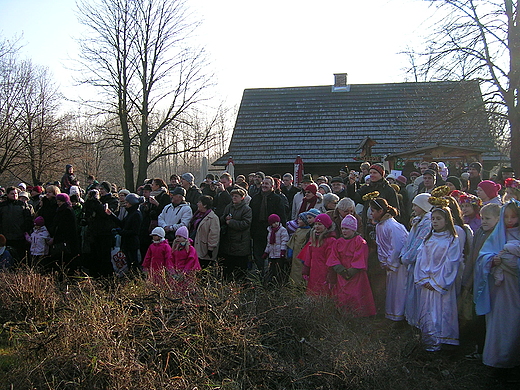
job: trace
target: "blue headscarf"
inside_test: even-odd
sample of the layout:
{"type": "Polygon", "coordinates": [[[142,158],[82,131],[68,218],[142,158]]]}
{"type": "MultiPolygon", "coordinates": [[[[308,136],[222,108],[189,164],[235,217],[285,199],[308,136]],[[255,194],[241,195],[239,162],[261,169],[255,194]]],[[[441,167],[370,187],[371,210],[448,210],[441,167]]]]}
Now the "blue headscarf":
{"type": "MultiPolygon", "coordinates": [[[[504,215],[506,207],[512,203],[516,206],[517,210],[520,209],[520,202],[515,199],[511,199],[507,204],[502,207],[499,221],[493,231],[484,243],[480,251],[475,265],[474,286],[474,302],[476,306],[476,311],[477,315],[485,315],[491,311],[490,292],[490,287],[491,277],[490,273],[493,257],[499,253],[504,247],[506,243],[506,228],[504,220],[504,215]]],[[[520,258],[518,261],[520,268],[520,258]]]]}

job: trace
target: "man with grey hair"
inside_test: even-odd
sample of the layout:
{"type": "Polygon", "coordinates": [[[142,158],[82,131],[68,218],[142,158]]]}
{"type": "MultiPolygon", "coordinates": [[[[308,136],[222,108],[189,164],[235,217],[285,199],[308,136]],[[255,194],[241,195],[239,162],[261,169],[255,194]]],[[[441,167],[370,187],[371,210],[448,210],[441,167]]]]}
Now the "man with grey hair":
{"type": "Polygon", "coordinates": [[[194,183],[194,176],[188,172],[181,175],[180,181],[181,187],[185,189],[186,193],[185,198],[186,202],[189,204],[194,214],[197,210],[198,206],[197,205],[199,199],[202,195],[201,191],[194,183]]]}
{"type": "MultiPolygon", "coordinates": [[[[294,197],[300,190],[293,185],[293,177],[291,173],[287,173],[283,175],[282,180],[282,184],[281,191],[286,197],[291,208],[292,210],[292,206],[294,197]]],[[[291,212],[289,215],[291,215],[292,211],[291,212]]]]}

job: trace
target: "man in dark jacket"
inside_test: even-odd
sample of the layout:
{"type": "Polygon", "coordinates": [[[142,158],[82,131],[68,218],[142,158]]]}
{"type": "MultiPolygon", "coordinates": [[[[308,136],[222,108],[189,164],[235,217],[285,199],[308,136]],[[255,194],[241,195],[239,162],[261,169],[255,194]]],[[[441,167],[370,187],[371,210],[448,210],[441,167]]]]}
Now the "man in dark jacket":
{"type": "Polygon", "coordinates": [[[5,201],[0,203],[0,233],[4,235],[7,241],[7,246],[11,247],[17,252],[12,254],[18,261],[26,256],[26,246],[25,233],[31,232],[32,224],[32,219],[31,210],[26,203],[19,200],[18,197],[18,190],[14,187],[8,187],[6,190],[7,198],[5,201]]]}
{"type": "Polygon", "coordinates": [[[202,195],[202,191],[194,184],[194,176],[189,172],[181,175],[180,181],[182,186],[186,191],[185,201],[189,204],[192,210],[192,214],[196,212],[198,207],[197,204],[199,199],[202,195]]]}
{"type": "Polygon", "coordinates": [[[264,260],[262,256],[265,250],[267,243],[267,237],[268,217],[272,214],[277,214],[280,218],[281,224],[285,225],[286,221],[286,217],[284,203],[281,197],[274,192],[274,179],[267,175],[261,184],[261,192],[252,197],[250,204],[252,211],[252,215],[251,234],[253,242],[253,253],[254,259],[259,270],[264,271],[264,260]]]}

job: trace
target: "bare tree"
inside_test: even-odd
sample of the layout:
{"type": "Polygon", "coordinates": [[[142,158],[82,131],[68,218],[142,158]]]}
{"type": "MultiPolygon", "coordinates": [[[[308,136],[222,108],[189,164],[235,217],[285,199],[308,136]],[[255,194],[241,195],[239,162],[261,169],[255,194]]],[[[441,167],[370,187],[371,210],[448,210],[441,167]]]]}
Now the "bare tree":
{"type": "Polygon", "coordinates": [[[518,11],[518,1],[506,0],[428,0],[437,10],[435,20],[439,20],[434,26],[433,32],[427,39],[424,50],[414,50],[407,53],[410,57],[412,65],[410,70],[416,79],[420,77],[426,80],[464,80],[477,79],[481,81],[484,103],[488,108],[491,123],[497,126],[506,125],[503,130],[494,128],[496,136],[500,138],[506,137],[509,141],[511,163],[516,172],[520,172],[520,108],[519,104],[520,72],[520,17],[518,11]]]}
{"type": "Polygon", "coordinates": [[[137,160],[137,184],[146,179],[148,167],[162,157],[189,151],[197,151],[211,135],[211,128],[197,128],[191,119],[196,106],[203,98],[203,92],[209,85],[205,72],[204,52],[189,47],[189,38],[196,26],[190,19],[183,0],[99,0],[94,2],[81,1],[78,6],[80,22],[88,28],[90,35],[80,40],[82,67],[88,71],[89,76],[82,81],[101,89],[107,98],[91,104],[110,115],[116,115],[119,121],[119,127],[115,133],[107,132],[108,136],[118,140],[123,152],[126,188],[135,188],[134,171],[134,155],[137,160]],[[181,146],[175,143],[181,132],[187,132],[196,142],[181,146]],[[174,133],[174,137],[159,137],[166,132],[174,133]]]}

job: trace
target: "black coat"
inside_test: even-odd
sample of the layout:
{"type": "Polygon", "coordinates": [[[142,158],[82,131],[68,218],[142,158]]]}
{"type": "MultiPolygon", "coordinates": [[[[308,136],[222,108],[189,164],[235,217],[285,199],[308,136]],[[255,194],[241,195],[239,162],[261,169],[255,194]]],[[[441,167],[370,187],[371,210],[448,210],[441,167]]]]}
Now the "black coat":
{"type": "Polygon", "coordinates": [[[280,217],[282,225],[285,225],[286,221],[285,206],[282,197],[272,191],[267,197],[267,210],[265,220],[260,214],[263,196],[261,192],[255,195],[254,195],[250,202],[250,207],[252,210],[252,219],[251,232],[252,236],[258,236],[258,235],[267,237],[267,230],[268,224],[267,217],[272,214],[276,214],[280,217]]]}
{"type": "Polygon", "coordinates": [[[137,250],[140,248],[140,243],[139,236],[142,220],[142,216],[139,210],[139,204],[136,204],[127,209],[128,212],[124,219],[121,222],[115,215],[111,215],[112,220],[119,225],[121,229],[118,234],[121,236],[121,250],[124,252],[128,251],[137,250]]]}
{"type": "Polygon", "coordinates": [[[71,254],[75,254],[79,253],[79,246],[75,213],[74,214],[72,207],[66,204],[62,204],[57,210],[52,224],[54,228],[49,232],[54,241],[54,245],[61,243],[66,243],[67,247],[70,248],[71,254]]]}
{"type": "Polygon", "coordinates": [[[222,228],[221,229],[221,240],[219,248],[221,253],[234,256],[246,256],[250,254],[251,244],[251,237],[250,230],[252,218],[252,212],[250,207],[245,204],[243,200],[240,204],[236,205],[232,203],[225,207],[224,214],[220,219],[222,228]],[[231,214],[232,218],[228,225],[226,222],[226,217],[231,214]]]}

